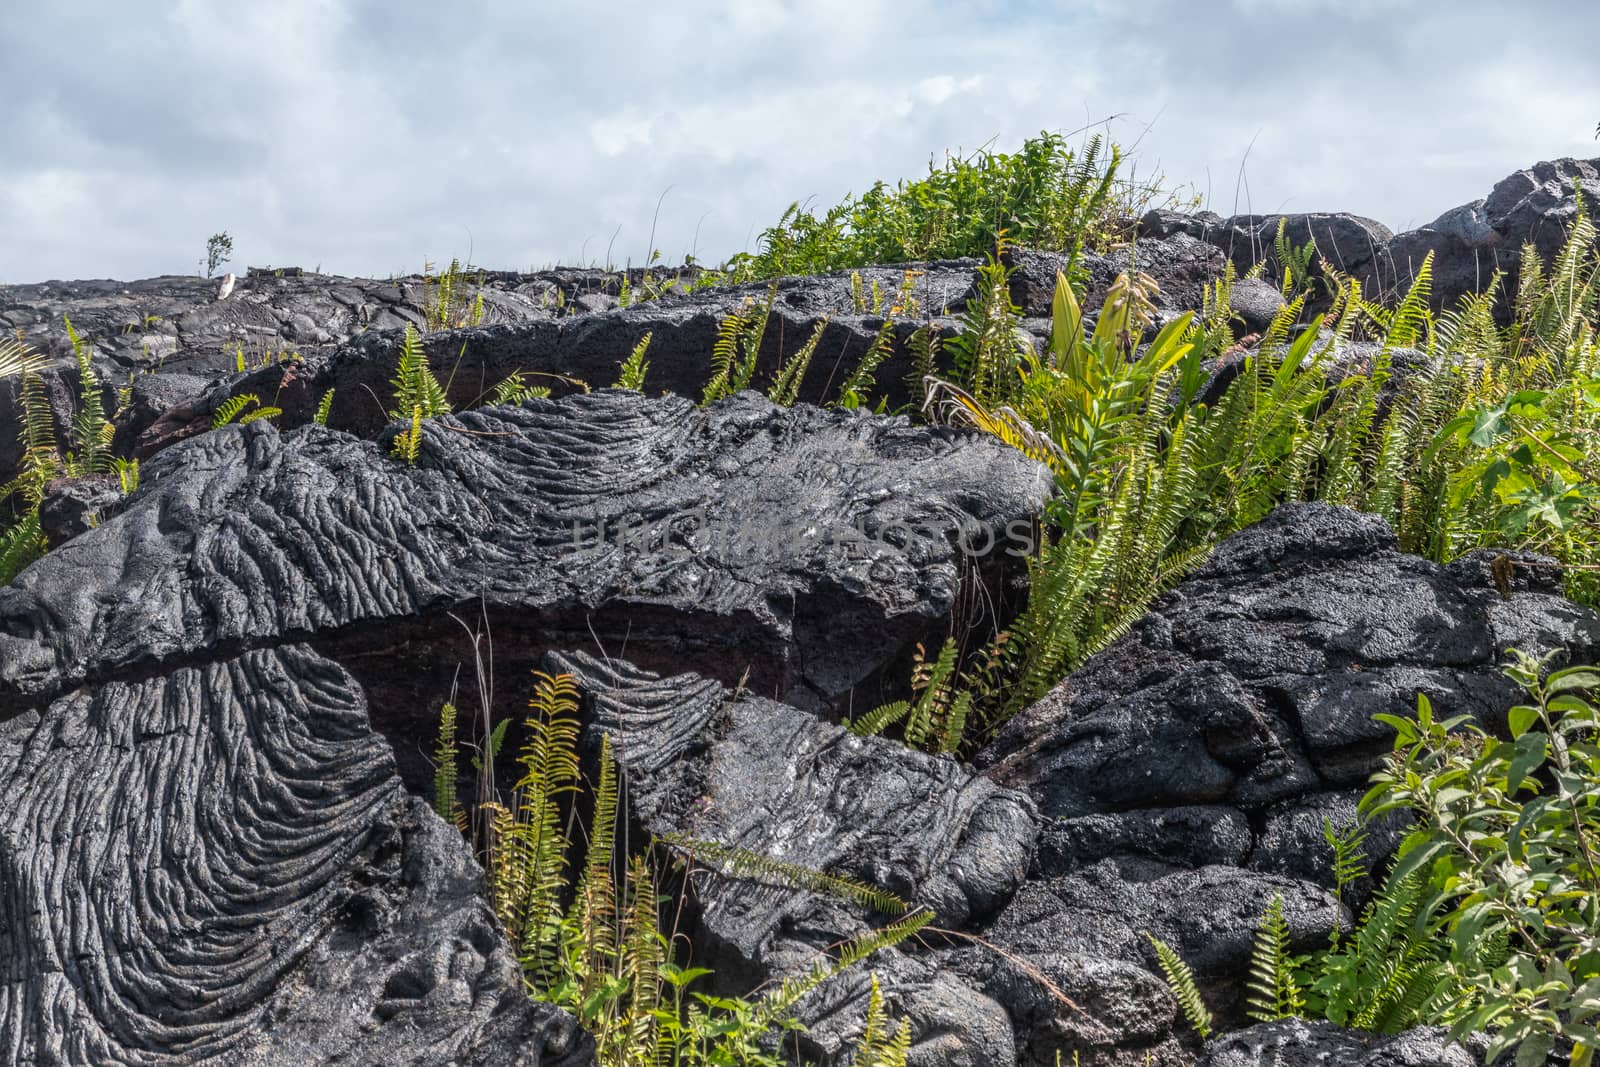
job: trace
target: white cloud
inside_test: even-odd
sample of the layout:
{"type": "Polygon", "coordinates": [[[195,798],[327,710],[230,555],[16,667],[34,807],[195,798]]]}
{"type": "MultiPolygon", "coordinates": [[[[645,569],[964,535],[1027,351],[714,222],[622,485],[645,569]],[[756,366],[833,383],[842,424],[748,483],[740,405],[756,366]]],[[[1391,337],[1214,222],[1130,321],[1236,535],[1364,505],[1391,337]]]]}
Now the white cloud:
{"type": "Polygon", "coordinates": [[[1242,209],[1355,210],[1401,228],[1485,193],[1505,173],[1544,157],[1600,154],[1590,137],[1600,116],[1600,73],[1588,53],[1600,32],[1600,10],[1537,0],[1513,21],[1485,0],[1433,6],[1311,0],[1237,0],[1231,10],[1173,0],[1146,3],[934,0],[915,9],[881,0],[693,0],[550,9],[467,0],[449,10],[411,0],[286,0],[247,6],[169,0],[161,8],[91,0],[72,5],[16,0],[0,7],[0,93],[13,104],[0,113],[0,279],[140,275],[191,270],[210,232],[229,230],[241,264],[294,264],[376,275],[470,253],[482,265],[521,268],[580,257],[642,260],[657,209],[655,244],[671,259],[691,249],[713,261],[742,248],[793,199],[828,202],[877,180],[917,176],[948,150],[1009,149],[1042,129],[1070,131],[1105,120],[1118,140],[1139,142],[1137,168],[1201,190],[1217,210],[1242,209]],[[1564,26],[1551,35],[1540,7],[1564,26]]]}

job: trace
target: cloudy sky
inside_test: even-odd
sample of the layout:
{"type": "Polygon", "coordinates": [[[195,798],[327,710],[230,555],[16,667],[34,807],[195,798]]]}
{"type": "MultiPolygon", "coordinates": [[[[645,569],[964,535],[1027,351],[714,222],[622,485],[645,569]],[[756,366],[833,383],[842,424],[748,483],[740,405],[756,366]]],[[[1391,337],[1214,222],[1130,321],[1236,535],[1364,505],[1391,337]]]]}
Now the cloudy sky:
{"type": "Polygon", "coordinates": [[[557,263],[643,261],[653,243],[673,263],[690,251],[712,263],[744,248],[796,198],[828,204],[881,178],[915,177],[946,150],[1011,149],[1043,129],[1068,133],[1091,125],[1136,148],[1135,167],[1220,211],[1351,210],[1404,230],[1481,195],[1510,171],[1544,158],[1600,156],[1600,3],[1524,0],[1516,10],[1497,0],[932,0],[767,0],[579,3],[385,0],[0,0],[0,282],[195,272],[209,233],[232,234],[236,267],[270,265],[384,276],[459,257],[490,268],[529,269],[557,263]]]}

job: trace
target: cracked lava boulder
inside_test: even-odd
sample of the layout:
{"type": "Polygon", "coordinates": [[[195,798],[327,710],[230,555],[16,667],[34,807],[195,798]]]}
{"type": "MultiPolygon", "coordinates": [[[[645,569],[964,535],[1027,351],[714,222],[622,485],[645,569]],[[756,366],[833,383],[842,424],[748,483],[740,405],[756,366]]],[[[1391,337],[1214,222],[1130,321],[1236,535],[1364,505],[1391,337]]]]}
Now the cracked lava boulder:
{"type": "MultiPolygon", "coordinates": [[[[1106,1067],[1234,1063],[1258,1045],[1328,1063],[1356,1048],[1359,1062],[1474,1063],[1427,1030],[1385,1043],[1312,1024],[1225,1035],[1204,1047],[1184,1028],[1144,933],[1169,942],[1194,968],[1214,1011],[1237,1027],[1252,935],[1272,897],[1280,895],[1297,951],[1314,947],[1353,917],[1334,900],[1322,819],[1348,824],[1364,783],[1392,742],[1373,714],[1413,710],[1420,691],[1448,714],[1468,712],[1493,729],[1518,694],[1498,670],[1507,649],[1565,650],[1574,661],[1600,657],[1600,617],[1559,596],[1559,573],[1538,557],[1514,555],[1511,588],[1497,589],[1485,553],[1442,567],[1401,552],[1381,519],[1325,505],[1288,505],[1228,541],[1125,636],[1009,725],[979,759],[984,773],[880,739],[855,737],[838,725],[695,674],[664,676],[620,662],[562,653],[545,664],[580,677],[590,750],[610,734],[638,837],[673,835],[725,844],[880,886],[934,912],[939,931],[884,952],[802,1003],[806,1054],[835,1063],[859,1033],[870,972],[876,972],[893,1011],[912,1022],[912,1063],[1053,1065],[1056,1055],[1106,1067]]],[[[696,965],[713,967],[728,994],[804,970],[826,946],[886,923],[890,916],[705,864],[690,883],[689,938],[696,965]]],[[[1395,838],[1379,830],[1370,843],[1375,865],[1395,838]]]]}
{"type": "Polygon", "coordinates": [[[551,648],[616,647],[735,678],[828,712],[942,625],[983,582],[998,596],[1021,563],[998,546],[1013,521],[1026,532],[1050,485],[1045,471],[978,434],[916,428],[901,420],[772,404],[744,395],[703,410],[683,400],[608,392],[430,421],[415,468],[384,455],[383,446],[314,426],[286,435],[262,422],[203,435],[150,463],[143,488],[102,524],[66,542],[0,592],[0,959],[5,960],[0,1049],[20,1062],[574,1065],[592,1061],[591,1045],[569,1016],[527,1000],[515,956],[489,910],[470,850],[414,793],[430,772],[420,752],[457,668],[471,668],[479,624],[507,678],[551,648]],[[965,551],[979,533],[992,543],[987,555],[965,551]]]}

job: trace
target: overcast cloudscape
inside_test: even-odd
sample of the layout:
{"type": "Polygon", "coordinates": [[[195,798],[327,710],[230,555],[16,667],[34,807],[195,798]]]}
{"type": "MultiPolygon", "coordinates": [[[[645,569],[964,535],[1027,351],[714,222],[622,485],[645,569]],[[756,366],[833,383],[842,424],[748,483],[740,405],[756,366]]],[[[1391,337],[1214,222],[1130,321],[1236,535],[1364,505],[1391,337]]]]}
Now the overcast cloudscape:
{"type": "Polygon", "coordinates": [[[709,262],[743,249],[796,198],[830,203],[875,181],[925,174],[930,156],[987,143],[1006,151],[1042,130],[1073,131],[1093,122],[1136,150],[1137,170],[1206,196],[1213,210],[1350,210],[1404,230],[1485,193],[1505,173],[1543,158],[1600,156],[1600,3],[1424,0],[1185,0],[1048,2],[823,0],[586,4],[308,0],[133,2],[3,0],[0,20],[0,282],[194,272],[209,233],[232,234],[235,265],[295,265],[346,274],[388,275],[459,257],[495,269],[646,258],[658,198],[655,246],[673,263],[692,249],[709,262]]]}

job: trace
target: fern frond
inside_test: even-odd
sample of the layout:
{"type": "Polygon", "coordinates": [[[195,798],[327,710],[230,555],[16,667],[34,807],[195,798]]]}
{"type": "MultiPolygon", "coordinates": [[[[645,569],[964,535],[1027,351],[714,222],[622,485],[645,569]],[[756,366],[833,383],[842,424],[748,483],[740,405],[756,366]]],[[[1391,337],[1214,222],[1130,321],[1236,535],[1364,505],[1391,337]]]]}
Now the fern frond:
{"type": "Polygon", "coordinates": [[[1282,895],[1275,895],[1262,919],[1254,940],[1248,985],[1247,1012],[1250,1018],[1265,1022],[1299,1015],[1304,1007],[1303,997],[1294,975],[1294,961],[1289,952],[1289,930],[1283,911],[1282,895]]]}
{"type": "Polygon", "coordinates": [[[873,974],[870,978],[870,988],[864,1034],[851,1062],[851,1067],[906,1067],[910,1047],[911,1031],[908,1021],[903,1020],[892,1028],[877,976],[873,974]]]}
{"type": "Polygon", "coordinates": [[[1202,1039],[1209,1039],[1214,1023],[1213,1017],[1205,1005],[1192,970],[1184,960],[1166,943],[1146,932],[1146,936],[1155,952],[1169,988],[1184,1014],[1186,1020],[1202,1039]]]}
{"type": "Polygon", "coordinates": [[[561,800],[578,788],[579,772],[576,680],[570,675],[549,675],[535,671],[535,688],[529,704],[532,713],[525,723],[527,737],[517,760],[525,772],[514,788],[515,814],[500,831],[500,843],[506,867],[506,896],[500,907],[512,938],[522,949],[525,968],[547,989],[559,971],[558,955],[561,938],[561,905],[570,840],[561,827],[561,800]]]}
{"type": "Polygon", "coordinates": [[[646,333],[635,345],[621,367],[617,387],[643,392],[649,364],[644,357],[654,335],[652,331],[646,333]]]}
{"type": "Polygon", "coordinates": [[[443,389],[431,368],[421,336],[409,323],[404,330],[396,376],[391,380],[396,406],[387,414],[391,420],[410,419],[420,409],[421,418],[431,418],[449,413],[451,409],[443,389]]]}
{"type": "Polygon", "coordinates": [[[915,935],[932,921],[933,913],[926,909],[920,909],[878,929],[848,940],[839,949],[837,955],[820,961],[802,975],[784,979],[777,989],[755,1002],[754,1016],[759,1022],[772,1025],[789,1016],[802,998],[825,982],[878,951],[898,944],[915,935]]]}
{"type": "Polygon", "coordinates": [[[0,339],[0,378],[19,376],[29,372],[37,372],[43,370],[43,362],[35,350],[19,338],[0,339]]]}
{"type": "Polygon", "coordinates": [[[749,319],[744,325],[740,335],[741,356],[736,363],[728,381],[728,391],[729,395],[749,389],[753,380],[766,328],[771,317],[777,294],[777,281],[769,286],[765,303],[749,319]]]}
{"type": "Polygon", "coordinates": [[[331,408],[336,390],[332,387],[325,391],[320,399],[316,410],[313,416],[313,423],[326,426],[331,412],[331,408]]]}
{"type": "Polygon", "coordinates": [[[625,976],[628,982],[627,1002],[632,1023],[629,1037],[634,1048],[648,1049],[654,1046],[655,1013],[660,1004],[661,985],[660,968],[664,961],[657,917],[658,903],[654,879],[644,857],[631,858],[629,867],[630,905],[625,919],[623,952],[625,976]]]}
{"type": "Polygon", "coordinates": [[[242,425],[261,420],[274,418],[282,414],[282,408],[270,406],[265,406],[249,412],[239,417],[238,423],[242,425]]]}
{"type": "Polygon", "coordinates": [[[807,341],[785,362],[773,383],[768,395],[775,404],[786,407],[791,406],[796,402],[804,376],[821,341],[830,319],[824,315],[819,321],[807,341]]]}
{"type": "Polygon", "coordinates": [[[440,818],[463,832],[467,829],[465,814],[459,803],[457,791],[457,751],[456,730],[457,710],[453,704],[446,703],[441,707],[438,739],[435,751],[434,809],[440,818]]]}
{"type": "Polygon", "coordinates": [[[25,568],[44,554],[46,548],[37,512],[33,509],[16,524],[0,533],[0,587],[9,584],[25,568]]]}
{"type": "Polygon", "coordinates": [[[260,404],[259,396],[252,393],[231,396],[224,400],[212,414],[212,429],[219,429],[232,423],[249,407],[260,404]]]}
{"type": "Polygon", "coordinates": [[[525,372],[517,371],[502,380],[491,393],[488,402],[492,406],[519,404],[528,399],[545,398],[550,395],[550,388],[546,386],[536,386],[527,381],[525,372]]]}
{"type": "Polygon", "coordinates": [[[850,731],[859,736],[875,736],[880,734],[886,729],[904,719],[911,710],[911,702],[900,700],[883,704],[848,723],[850,731]]]}
{"type": "Polygon", "coordinates": [[[893,318],[885,317],[867,350],[840,388],[838,403],[841,407],[853,409],[861,407],[867,402],[876,379],[877,368],[891,355],[893,339],[893,318]]]}
{"type": "Polygon", "coordinates": [[[907,912],[908,905],[897,895],[851,878],[834,875],[777,859],[724,843],[696,840],[681,834],[668,834],[658,838],[662,843],[715,866],[724,876],[753,881],[762,881],[792,889],[818,893],[849,901],[889,914],[901,914],[907,912]]]}
{"type": "Polygon", "coordinates": [[[111,473],[111,466],[108,439],[112,429],[105,416],[100,382],[93,368],[90,347],[74,328],[69,317],[64,315],[63,320],[73,352],[79,376],[78,406],[74,426],[77,457],[73,473],[82,475],[111,473]]]}
{"type": "Polygon", "coordinates": [[[701,405],[705,406],[731,394],[730,383],[735,370],[740,338],[746,329],[749,312],[753,302],[748,296],[739,309],[722,319],[719,323],[712,351],[711,366],[711,375],[702,393],[701,405]]]}

